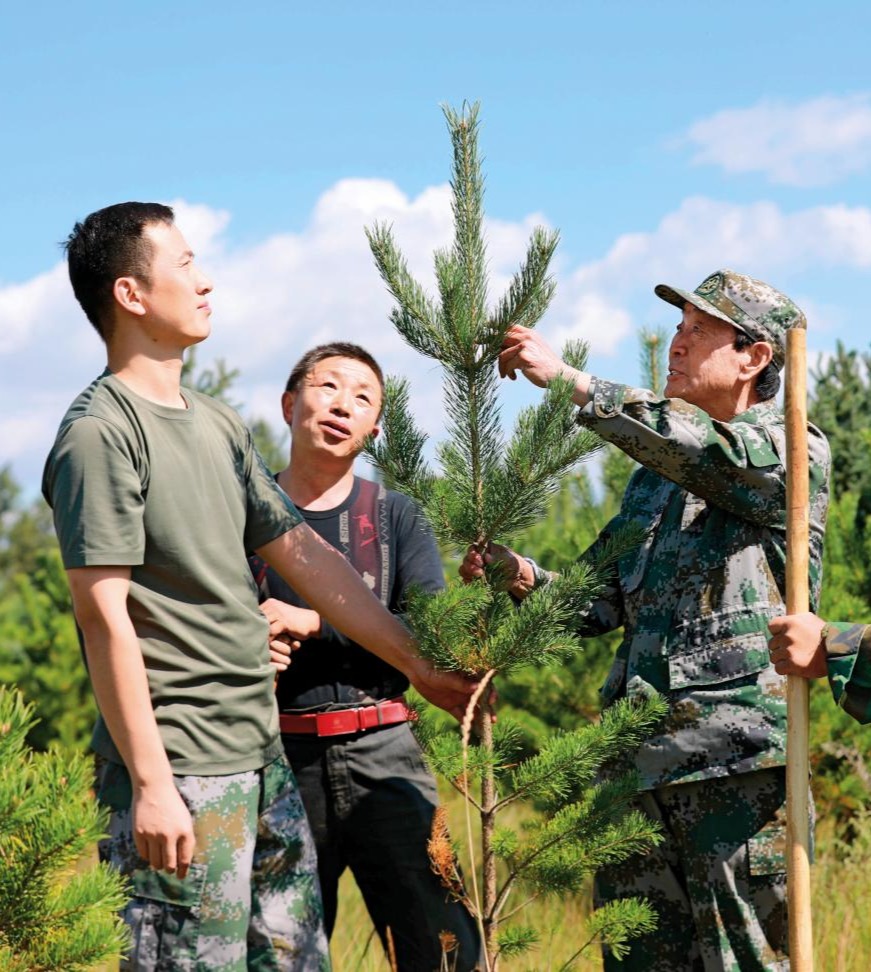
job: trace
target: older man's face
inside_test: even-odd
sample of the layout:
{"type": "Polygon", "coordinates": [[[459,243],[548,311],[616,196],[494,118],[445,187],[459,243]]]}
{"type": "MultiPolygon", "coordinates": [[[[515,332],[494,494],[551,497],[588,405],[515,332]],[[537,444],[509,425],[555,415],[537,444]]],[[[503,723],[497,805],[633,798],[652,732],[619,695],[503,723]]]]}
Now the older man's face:
{"type": "Polygon", "coordinates": [[[736,328],[700,310],[690,303],[685,303],[682,319],[670,344],[668,377],[665,392],[666,397],[680,398],[703,409],[715,418],[729,420],[736,414],[735,407],[743,381],[740,377],[741,367],[747,360],[747,350],[735,350],[736,328]]]}

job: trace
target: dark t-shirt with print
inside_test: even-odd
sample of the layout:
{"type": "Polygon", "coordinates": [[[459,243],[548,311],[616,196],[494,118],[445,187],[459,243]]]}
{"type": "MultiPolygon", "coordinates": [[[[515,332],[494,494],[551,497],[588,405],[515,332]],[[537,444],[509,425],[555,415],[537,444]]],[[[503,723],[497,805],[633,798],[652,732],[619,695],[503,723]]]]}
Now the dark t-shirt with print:
{"type": "MultiPolygon", "coordinates": [[[[439,552],[430,528],[414,503],[403,495],[356,477],[350,494],[342,504],[328,511],[298,510],[308,525],[325,540],[345,555],[374,592],[394,614],[402,614],[405,592],[413,585],[433,592],[445,586],[439,552]]],[[[323,621],[320,637],[307,640],[293,655],[290,668],[279,677],[277,695],[280,710],[317,708],[332,704],[358,704],[400,695],[409,685],[402,674],[323,621]]],[[[274,570],[254,561],[253,570],[261,572],[261,599],[270,596],[300,607],[309,607],[274,570]]]]}

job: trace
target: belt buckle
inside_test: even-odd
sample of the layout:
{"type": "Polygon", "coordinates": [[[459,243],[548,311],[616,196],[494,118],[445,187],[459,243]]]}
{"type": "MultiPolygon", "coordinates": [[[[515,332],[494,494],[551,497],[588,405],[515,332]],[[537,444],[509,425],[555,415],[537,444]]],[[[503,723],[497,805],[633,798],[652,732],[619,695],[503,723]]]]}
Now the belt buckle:
{"type": "Polygon", "coordinates": [[[356,733],[360,728],[359,710],[355,708],[329,712],[317,713],[315,717],[318,736],[332,736],[356,733]]]}

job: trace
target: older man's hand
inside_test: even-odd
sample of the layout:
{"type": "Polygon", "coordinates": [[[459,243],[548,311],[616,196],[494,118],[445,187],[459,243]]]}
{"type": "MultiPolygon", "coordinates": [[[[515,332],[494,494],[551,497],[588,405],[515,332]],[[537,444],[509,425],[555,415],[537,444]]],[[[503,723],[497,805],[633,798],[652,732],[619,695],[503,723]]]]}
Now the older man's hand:
{"type": "Polygon", "coordinates": [[[510,548],[496,543],[489,543],[483,552],[475,545],[470,546],[459,568],[459,574],[466,584],[485,576],[485,568],[494,565],[501,565],[504,578],[502,587],[521,600],[534,588],[535,579],[532,567],[528,561],[510,548]]]}
{"type": "Polygon", "coordinates": [[[769,653],[777,674],[794,675],[809,679],[827,676],[826,650],[822,637],[825,622],[812,613],[805,612],[797,614],[775,617],[768,624],[772,637],[769,641],[769,653]]]}
{"type": "Polygon", "coordinates": [[[515,324],[506,334],[499,360],[499,368],[500,376],[515,379],[517,371],[521,371],[528,380],[540,387],[545,387],[549,381],[558,375],[562,375],[575,382],[579,373],[561,360],[544,339],[534,330],[515,324]]]}

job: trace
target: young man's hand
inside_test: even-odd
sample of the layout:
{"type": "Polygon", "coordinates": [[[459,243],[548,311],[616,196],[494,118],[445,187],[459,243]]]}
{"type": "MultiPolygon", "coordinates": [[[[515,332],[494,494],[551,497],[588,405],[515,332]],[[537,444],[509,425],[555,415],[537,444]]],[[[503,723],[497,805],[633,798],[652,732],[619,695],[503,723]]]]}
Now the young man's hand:
{"type": "Polygon", "coordinates": [[[435,669],[430,662],[417,656],[406,669],[406,674],[416,690],[431,703],[447,711],[460,721],[464,718],[469,701],[477,686],[477,682],[459,672],[441,672],[435,669]]]}
{"type": "Polygon", "coordinates": [[[187,874],[195,848],[195,839],[192,819],[189,810],[174,785],[170,782],[165,784],[152,784],[134,789],[132,809],[132,831],[135,845],[139,854],[154,869],[175,873],[182,880],[187,874]]]}

